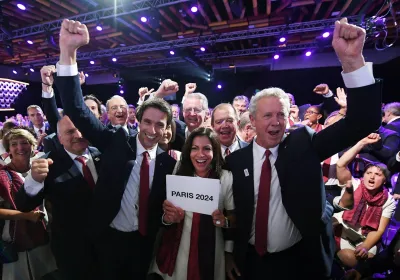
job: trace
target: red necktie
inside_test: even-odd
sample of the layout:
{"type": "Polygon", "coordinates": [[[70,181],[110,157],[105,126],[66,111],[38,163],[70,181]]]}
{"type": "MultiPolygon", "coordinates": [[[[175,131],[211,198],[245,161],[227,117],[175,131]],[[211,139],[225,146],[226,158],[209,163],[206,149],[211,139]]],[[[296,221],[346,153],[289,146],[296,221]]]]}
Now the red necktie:
{"type": "Polygon", "coordinates": [[[200,280],[199,264],[198,253],[198,241],[199,237],[200,219],[200,214],[198,213],[193,213],[192,222],[191,234],[190,243],[190,248],[188,262],[187,279],[194,280],[200,280]]]}
{"type": "Polygon", "coordinates": [[[226,148],[225,152],[225,156],[231,155],[229,154],[231,153],[229,149],[230,148],[226,148]]]}
{"type": "Polygon", "coordinates": [[[262,166],[258,196],[256,213],[255,236],[255,248],[259,255],[262,256],[267,252],[267,242],[268,226],[269,204],[270,196],[271,174],[271,164],[269,158],[271,151],[266,149],[265,155],[265,159],[262,166]]]}
{"type": "Polygon", "coordinates": [[[92,175],[91,172],[86,163],[85,157],[81,156],[77,156],[79,157],[74,158],[81,163],[82,167],[83,174],[84,178],[88,184],[91,189],[93,190],[95,187],[95,183],[92,175]]]}
{"type": "Polygon", "coordinates": [[[325,183],[328,181],[329,177],[329,171],[330,167],[331,157],[325,160],[324,161],[322,165],[322,170],[324,184],[325,183]]]}
{"type": "Polygon", "coordinates": [[[42,131],[44,130],[40,129],[37,131],[39,132],[39,136],[44,132],[42,131]]]}
{"type": "Polygon", "coordinates": [[[143,235],[141,236],[146,236],[147,232],[148,201],[150,181],[149,176],[149,155],[147,151],[142,154],[143,158],[140,171],[140,179],[139,202],[139,232],[143,235]]]}

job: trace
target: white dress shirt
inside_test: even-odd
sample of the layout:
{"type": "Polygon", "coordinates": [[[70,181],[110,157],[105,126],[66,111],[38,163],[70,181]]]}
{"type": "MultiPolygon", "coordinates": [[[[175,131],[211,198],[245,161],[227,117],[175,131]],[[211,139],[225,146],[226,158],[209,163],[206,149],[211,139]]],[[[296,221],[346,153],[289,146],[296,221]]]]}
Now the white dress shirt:
{"type": "Polygon", "coordinates": [[[225,158],[226,154],[225,152],[227,148],[229,149],[230,153],[231,153],[239,149],[240,149],[239,143],[235,137],[235,141],[228,147],[224,145],[221,144],[221,149],[223,158],[225,158]]]}
{"type": "Polygon", "coordinates": [[[396,155],[396,161],[400,162],[400,153],[399,151],[396,155]]]}
{"type": "MultiPolygon", "coordinates": [[[[301,240],[302,236],[288,215],[282,201],[281,188],[276,168],[275,167],[275,162],[278,156],[278,146],[270,149],[271,153],[269,158],[271,163],[271,174],[270,197],[269,204],[268,227],[267,250],[270,253],[279,252],[289,248],[301,240]]],[[[255,203],[254,208],[253,223],[249,243],[254,245],[255,241],[255,229],[256,215],[258,196],[262,165],[265,159],[265,153],[266,149],[258,145],[254,138],[253,147],[253,156],[254,178],[254,199],[255,203]]]]}
{"type": "Polygon", "coordinates": [[[400,116],[398,116],[391,119],[391,120],[386,123],[389,124],[394,121],[400,118],[400,116]]]}
{"type": "MultiPolygon", "coordinates": [[[[135,162],[128,180],[121,202],[121,207],[118,213],[110,225],[112,227],[120,231],[129,232],[138,230],[139,222],[138,218],[139,204],[140,176],[140,171],[143,158],[143,154],[146,150],[142,145],[136,136],[136,157],[135,162]]],[[[150,189],[152,184],[154,175],[155,163],[157,152],[157,145],[152,149],[147,151],[149,154],[149,167],[150,189]]]]}
{"type": "MultiPolygon", "coordinates": [[[[30,171],[28,175],[25,179],[24,188],[25,188],[25,192],[30,196],[34,196],[38,194],[43,188],[44,186],[44,182],[41,183],[36,181],[32,178],[30,171]]],[[[82,155],[85,159],[87,165],[92,175],[93,179],[96,184],[98,177],[98,176],[93,160],[89,151],[86,148],[86,150],[82,155]]],[[[72,160],[77,167],[79,171],[82,175],[83,177],[83,171],[82,164],[77,160],[74,159],[80,155],[78,155],[74,154],[66,150],[65,150],[72,160]]]]}
{"type": "Polygon", "coordinates": [[[36,128],[38,127],[33,126],[34,130],[35,133],[38,138],[41,134],[45,133],[46,129],[45,123],[42,124],[44,125],[40,128],[36,128]],[[41,133],[38,131],[41,130],[41,133]]]}

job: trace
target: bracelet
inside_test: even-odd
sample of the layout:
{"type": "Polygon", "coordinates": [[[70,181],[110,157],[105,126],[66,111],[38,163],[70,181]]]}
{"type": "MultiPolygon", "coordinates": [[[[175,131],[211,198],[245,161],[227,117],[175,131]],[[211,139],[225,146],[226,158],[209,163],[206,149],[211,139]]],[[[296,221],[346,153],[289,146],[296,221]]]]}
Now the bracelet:
{"type": "Polygon", "coordinates": [[[52,85],[42,82],[42,84],[46,85],[47,86],[52,87],[52,85]]]}

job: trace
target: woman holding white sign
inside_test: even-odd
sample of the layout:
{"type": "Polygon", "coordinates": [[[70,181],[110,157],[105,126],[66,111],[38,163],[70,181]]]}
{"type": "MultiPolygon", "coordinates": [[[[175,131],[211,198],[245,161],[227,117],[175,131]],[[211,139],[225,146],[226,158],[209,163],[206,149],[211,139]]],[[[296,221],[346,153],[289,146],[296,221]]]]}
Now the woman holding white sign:
{"type": "MultiPolygon", "coordinates": [[[[151,273],[158,273],[163,279],[174,280],[188,279],[193,280],[220,280],[225,278],[224,248],[225,244],[221,227],[232,227],[234,204],[232,192],[232,176],[230,172],[222,169],[224,162],[217,136],[210,128],[198,128],[191,133],[183,147],[181,160],[178,164],[176,175],[185,176],[196,176],[204,178],[219,179],[221,184],[218,207],[211,216],[182,210],[166,200],[163,206],[164,210],[163,223],[169,225],[162,234],[161,243],[157,251],[151,273]],[[228,217],[222,214],[224,210],[228,217]]],[[[189,192],[191,186],[187,186],[189,192]]]]}

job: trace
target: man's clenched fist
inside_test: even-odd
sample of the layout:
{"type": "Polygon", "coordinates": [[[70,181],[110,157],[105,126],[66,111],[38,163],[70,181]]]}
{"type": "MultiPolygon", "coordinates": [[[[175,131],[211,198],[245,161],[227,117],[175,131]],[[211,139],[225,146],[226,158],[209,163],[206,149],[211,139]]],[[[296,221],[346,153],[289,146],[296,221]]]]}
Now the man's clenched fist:
{"type": "Polygon", "coordinates": [[[88,44],[90,40],[89,32],[86,25],[81,23],[77,21],[65,19],[64,20],[61,27],[60,34],[60,51],[74,52],[81,47],[88,44]]]}
{"type": "Polygon", "coordinates": [[[49,170],[49,165],[53,164],[53,163],[52,159],[49,158],[47,159],[40,158],[32,161],[31,174],[32,177],[36,182],[43,183],[48,174],[49,170]]]}

